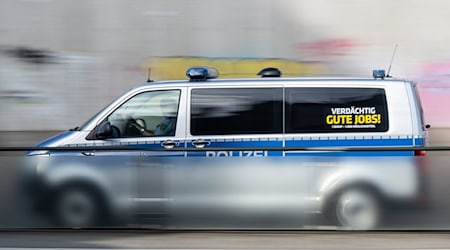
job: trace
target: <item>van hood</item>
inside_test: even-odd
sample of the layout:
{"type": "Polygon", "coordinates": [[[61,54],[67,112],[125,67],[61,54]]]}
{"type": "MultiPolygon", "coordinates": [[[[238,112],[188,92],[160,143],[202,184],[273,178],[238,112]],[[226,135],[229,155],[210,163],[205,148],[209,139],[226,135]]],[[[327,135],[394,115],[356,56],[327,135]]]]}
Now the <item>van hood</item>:
{"type": "Polygon", "coordinates": [[[37,147],[52,147],[63,146],[63,145],[68,143],[73,138],[79,135],[79,131],[66,131],[44,140],[35,145],[37,147]]]}

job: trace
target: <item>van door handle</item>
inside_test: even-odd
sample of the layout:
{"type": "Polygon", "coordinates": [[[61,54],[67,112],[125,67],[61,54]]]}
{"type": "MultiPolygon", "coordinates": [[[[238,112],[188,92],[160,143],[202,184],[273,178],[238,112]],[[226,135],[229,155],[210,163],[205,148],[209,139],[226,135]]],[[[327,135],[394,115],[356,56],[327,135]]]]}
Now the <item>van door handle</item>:
{"type": "Polygon", "coordinates": [[[81,152],[81,154],[83,154],[85,156],[95,156],[95,152],[91,151],[92,152],[81,152]]]}
{"type": "Polygon", "coordinates": [[[210,145],[211,143],[210,141],[206,141],[202,139],[197,139],[198,140],[194,140],[192,143],[192,145],[193,145],[197,148],[204,148],[206,146],[210,145]]]}
{"type": "Polygon", "coordinates": [[[167,149],[171,149],[179,145],[179,142],[175,142],[171,140],[165,140],[167,141],[163,141],[161,144],[161,146],[162,146],[167,149]]]}

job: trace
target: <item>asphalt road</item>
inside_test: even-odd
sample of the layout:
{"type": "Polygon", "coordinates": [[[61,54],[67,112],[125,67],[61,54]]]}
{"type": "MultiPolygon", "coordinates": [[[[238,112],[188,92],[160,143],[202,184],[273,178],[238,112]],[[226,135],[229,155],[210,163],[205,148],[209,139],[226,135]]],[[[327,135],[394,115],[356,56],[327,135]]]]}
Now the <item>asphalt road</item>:
{"type": "Polygon", "coordinates": [[[286,231],[241,231],[209,232],[195,232],[189,231],[181,232],[151,231],[140,230],[136,231],[49,231],[27,232],[0,232],[0,249],[80,249],[108,249],[116,248],[139,249],[450,249],[450,234],[446,232],[377,232],[367,233],[345,232],[286,231]]]}

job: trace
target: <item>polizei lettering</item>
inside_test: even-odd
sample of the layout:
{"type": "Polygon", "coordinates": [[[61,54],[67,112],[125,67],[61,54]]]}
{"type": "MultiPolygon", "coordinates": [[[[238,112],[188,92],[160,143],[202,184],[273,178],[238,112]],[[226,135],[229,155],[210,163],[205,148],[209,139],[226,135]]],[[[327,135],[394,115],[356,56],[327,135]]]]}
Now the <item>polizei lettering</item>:
{"type": "Polygon", "coordinates": [[[206,157],[267,157],[268,155],[268,151],[264,151],[262,150],[260,151],[206,151],[206,157]]]}

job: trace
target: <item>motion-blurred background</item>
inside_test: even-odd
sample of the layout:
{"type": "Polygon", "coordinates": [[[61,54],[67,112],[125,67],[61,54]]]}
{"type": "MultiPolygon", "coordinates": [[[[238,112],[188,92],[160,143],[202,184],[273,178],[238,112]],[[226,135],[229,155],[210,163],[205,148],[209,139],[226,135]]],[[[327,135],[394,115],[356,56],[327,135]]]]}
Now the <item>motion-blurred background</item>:
{"type": "Polygon", "coordinates": [[[286,76],[371,76],[372,69],[382,68],[387,70],[396,44],[398,48],[390,74],[396,77],[412,79],[418,82],[425,112],[426,121],[435,128],[450,128],[450,35],[448,31],[450,2],[445,0],[377,0],[238,0],[126,0],[1,0],[0,8],[0,131],[51,131],[64,130],[80,125],[119,94],[136,85],[146,81],[149,66],[154,80],[183,79],[187,66],[208,65],[217,67],[223,77],[253,77],[262,67],[273,66],[280,68],[286,76]]]}

